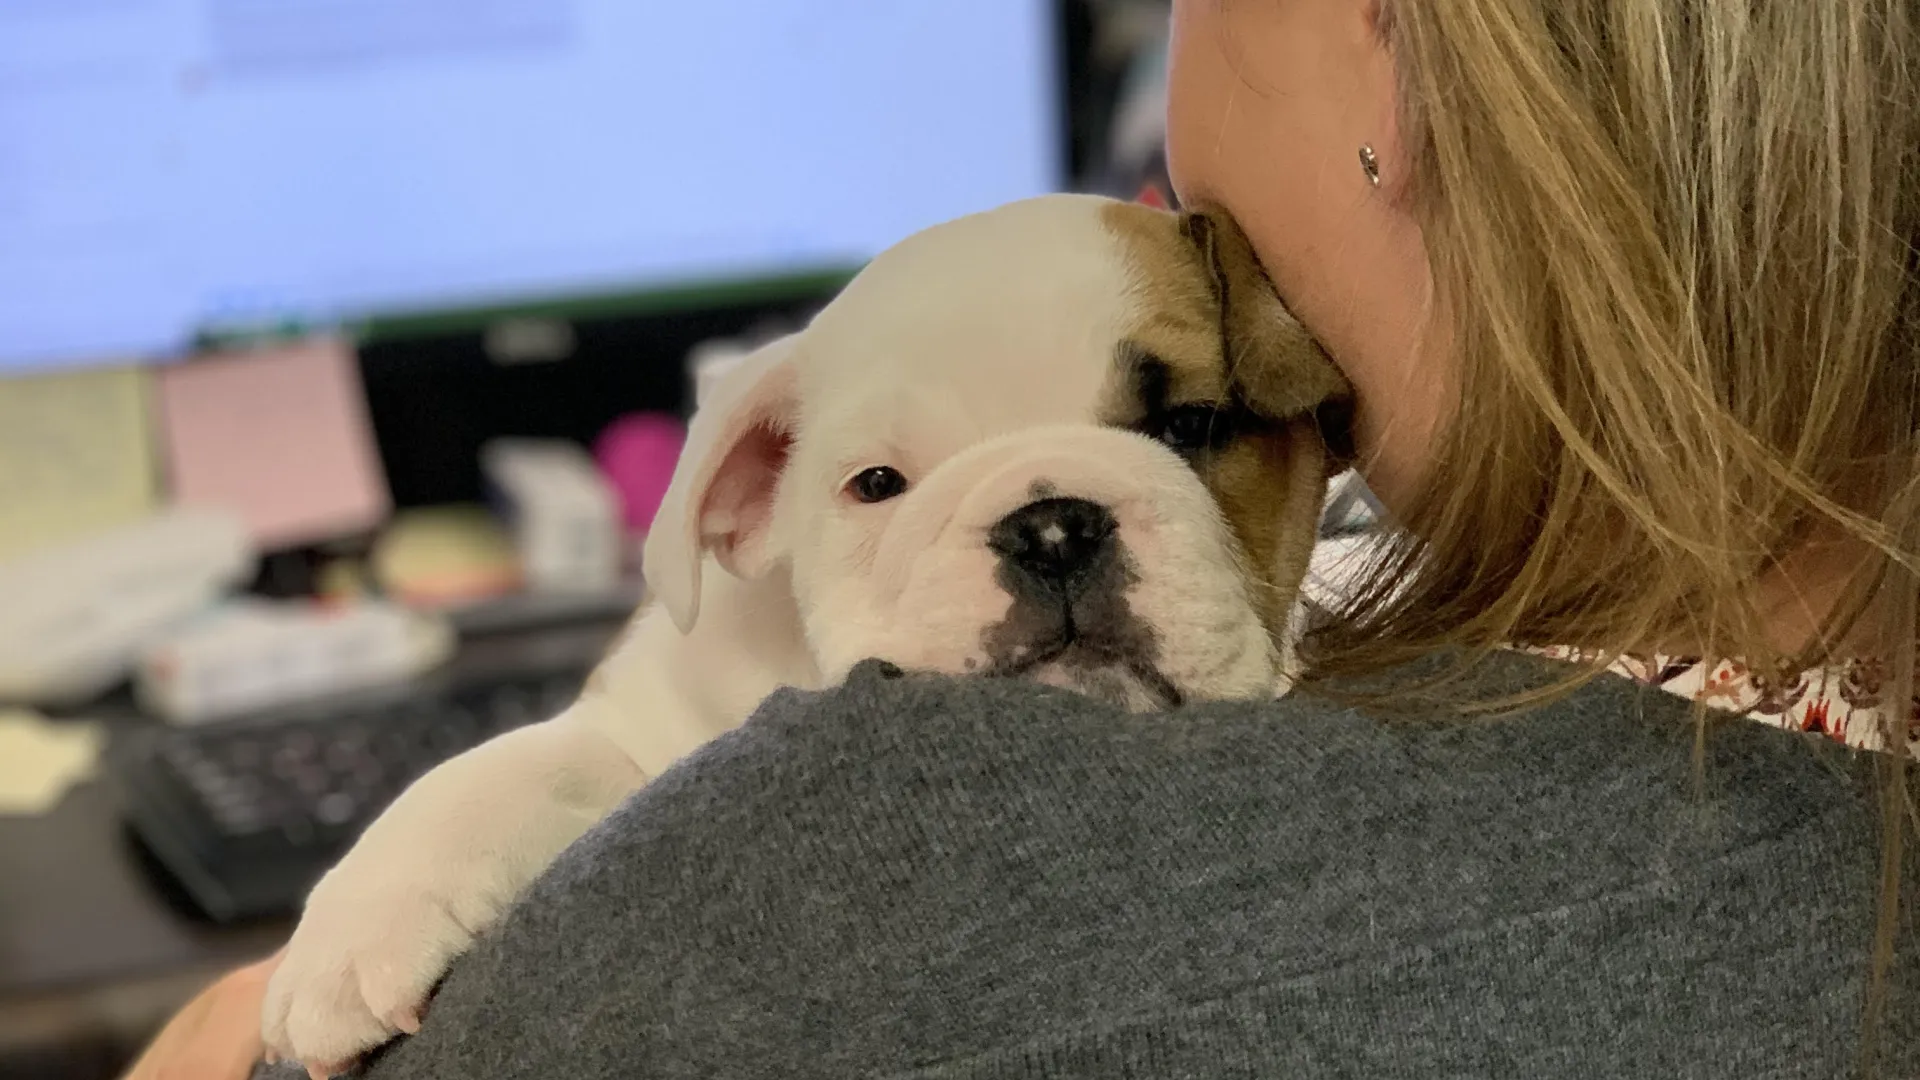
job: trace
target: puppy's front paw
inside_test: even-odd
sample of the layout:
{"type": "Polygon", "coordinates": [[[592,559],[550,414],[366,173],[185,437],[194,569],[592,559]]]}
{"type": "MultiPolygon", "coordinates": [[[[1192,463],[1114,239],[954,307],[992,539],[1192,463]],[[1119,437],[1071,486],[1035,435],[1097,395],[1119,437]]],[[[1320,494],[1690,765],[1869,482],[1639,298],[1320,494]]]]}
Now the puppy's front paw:
{"type": "Polygon", "coordinates": [[[467,949],[487,915],[450,902],[413,874],[391,867],[359,867],[351,855],[315,889],[268,987],[261,1029],[268,1050],[306,1065],[316,1078],[333,1075],[400,1033],[417,1032],[428,994],[455,957],[467,949]]]}

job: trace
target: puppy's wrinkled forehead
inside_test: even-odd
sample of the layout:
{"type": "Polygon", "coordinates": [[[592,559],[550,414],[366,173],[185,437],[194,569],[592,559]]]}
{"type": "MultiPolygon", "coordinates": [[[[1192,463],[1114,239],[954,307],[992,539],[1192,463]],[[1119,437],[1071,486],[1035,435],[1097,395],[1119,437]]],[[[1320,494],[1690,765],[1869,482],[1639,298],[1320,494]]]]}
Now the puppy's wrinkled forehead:
{"type": "Polygon", "coordinates": [[[1115,347],[1136,320],[1135,273],[1126,238],[1114,232],[1104,216],[1109,200],[1075,196],[1050,196],[967,217],[922,232],[881,254],[809,328],[802,391],[810,416],[806,429],[871,428],[888,423],[959,426],[982,438],[1048,423],[1091,421],[1114,376],[1115,347]]]}
{"type": "Polygon", "coordinates": [[[879,443],[926,467],[983,439],[1042,425],[1092,422],[1160,437],[1169,419],[1192,426],[1194,410],[1212,410],[1211,442],[1193,463],[1231,515],[1264,519],[1286,485],[1276,474],[1287,470],[1282,436],[1349,397],[1345,381],[1279,299],[1244,235],[1227,215],[1212,209],[1173,212],[1101,198],[1065,195],[1028,200],[926,230],[880,255],[812,324],[802,347],[810,354],[801,368],[802,438],[810,458],[837,454],[845,466],[879,443]]]}
{"type": "Polygon", "coordinates": [[[1173,401],[1234,401],[1260,415],[1278,418],[1300,415],[1347,396],[1347,387],[1316,344],[1280,302],[1246,238],[1225,214],[1211,209],[1179,213],[1089,196],[1057,195],[1017,203],[927,229],[880,255],[811,325],[801,397],[828,422],[845,423],[926,410],[926,388],[940,388],[940,412],[965,411],[988,435],[1049,422],[1093,421],[1131,425],[1138,419],[1145,375],[1173,401]]]}

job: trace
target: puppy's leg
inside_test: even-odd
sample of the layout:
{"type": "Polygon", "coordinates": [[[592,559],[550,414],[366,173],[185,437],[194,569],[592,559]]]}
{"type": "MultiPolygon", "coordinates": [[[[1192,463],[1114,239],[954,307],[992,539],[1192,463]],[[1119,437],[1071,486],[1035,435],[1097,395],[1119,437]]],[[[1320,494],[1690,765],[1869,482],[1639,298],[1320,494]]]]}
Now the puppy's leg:
{"type": "Polygon", "coordinates": [[[416,1024],[418,1011],[449,962],[495,921],[526,883],[645,779],[636,766],[582,714],[604,706],[585,699],[556,719],[503,735],[439,766],[407,790],[314,889],[281,963],[271,978],[262,1019],[267,1047],[311,1066],[341,1065],[416,1024]]]}
{"type": "Polygon", "coordinates": [[[430,990],[449,966],[563,850],[652,775],[740,721],[778,684],[807,685],[809,674],[785,582],[741,583],[717,583],[711,613],[691,635],[680,635],[663,611],[647,610],[597,671],[579,702],[553,720],[503,735],[443,764],[409,787],[316,887],[270,985],[262,1020],[266,1046],[323,1073],[333,1072],[400,1032],[412,1030],[430,990]]]}

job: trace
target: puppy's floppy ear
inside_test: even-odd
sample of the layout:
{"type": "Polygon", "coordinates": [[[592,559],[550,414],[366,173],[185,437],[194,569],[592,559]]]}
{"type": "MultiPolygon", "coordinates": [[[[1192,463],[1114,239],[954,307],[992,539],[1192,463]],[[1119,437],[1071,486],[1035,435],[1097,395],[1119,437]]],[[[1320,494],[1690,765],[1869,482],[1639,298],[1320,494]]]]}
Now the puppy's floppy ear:
{"type": "Polygon", "coordinates": [[[1324,437],[1337,460],[1350,457],[1351,386],[1319,345],[1284,305],[1243,231],[1223,209],[1203,205],[1182,215],[1181,228],[1210,275],[1210,284],[1218,306],[1221,339],[1228,376],[1249,407],[1267,418],[1284,420],[1311,415],[1320,420],[1324,437]]]}
{"type": "Polygon", "coordinates": [[[648,590],[659,598],[683,634],[691,630],[698,617],[703,560],[710,551],[728,572],[751,578],[769,569],[768,535],[780,476],[786,467],[797,420],[797,383],[795,362],[799,333],[766,344],[737,363],[714,384],[711,399],[697,408],[671,482],[647,537],[642,560],[648,590]]]}

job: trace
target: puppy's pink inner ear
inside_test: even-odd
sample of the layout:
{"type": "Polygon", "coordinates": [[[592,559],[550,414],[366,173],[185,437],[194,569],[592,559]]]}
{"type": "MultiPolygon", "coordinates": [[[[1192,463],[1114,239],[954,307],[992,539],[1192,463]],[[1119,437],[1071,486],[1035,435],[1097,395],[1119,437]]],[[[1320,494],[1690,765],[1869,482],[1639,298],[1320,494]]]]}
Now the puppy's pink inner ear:
{"type": "Polygon", "coordinates": [[[778,484],[788,462],[793,440],[788,433],[766,425],[754,425],[735,443],[720,466],[709,489],[701,521],[702,538],[725,568],[737,574],[757,571],[770,527],[778,484]]]}

